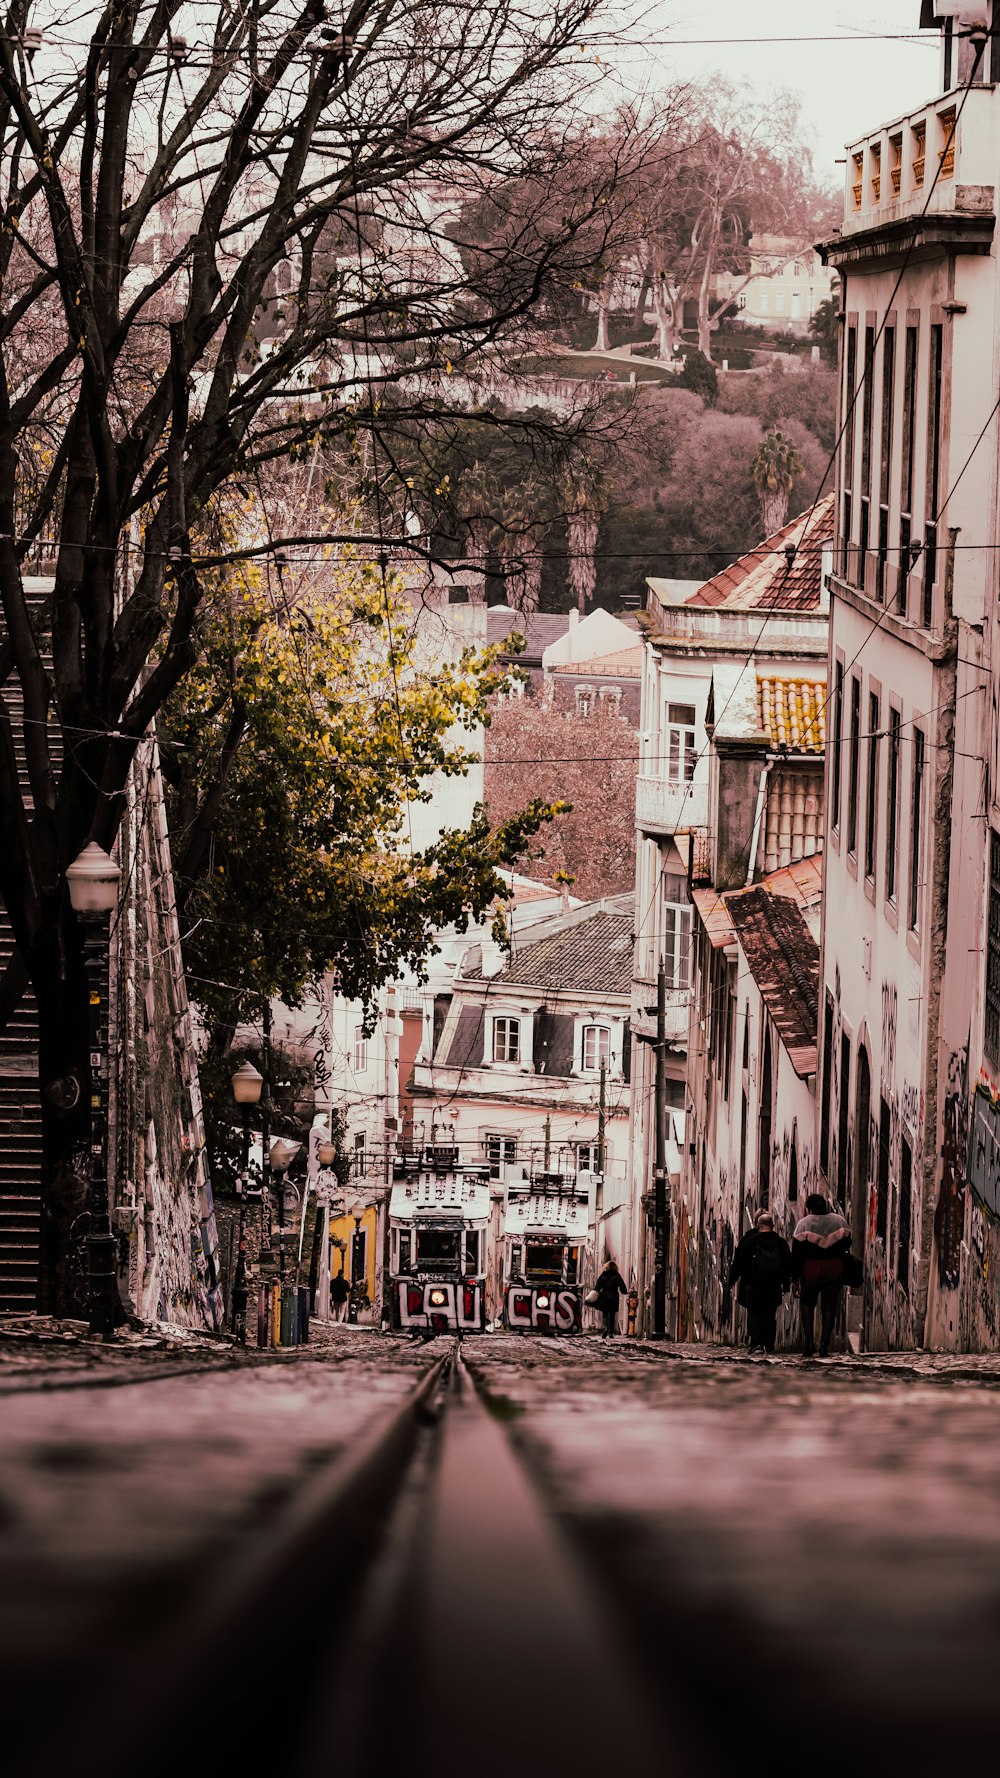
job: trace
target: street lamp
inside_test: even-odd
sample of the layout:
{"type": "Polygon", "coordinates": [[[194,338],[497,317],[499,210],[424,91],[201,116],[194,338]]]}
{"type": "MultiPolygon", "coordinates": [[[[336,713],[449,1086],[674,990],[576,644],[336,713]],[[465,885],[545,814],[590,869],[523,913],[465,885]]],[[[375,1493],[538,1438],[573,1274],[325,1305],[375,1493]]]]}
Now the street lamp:
{"type": "Polygon", "coordinates": [[[329,1133],[321,1123],[315,1126],[316,1199],[317,1231],[314,1235],[311,1274],[314,1313],[320,1320],[328,1320],[330,1313],[330,1208],[332,1179],[329,1171],[336,1157],[336,1149],[329,1133]]]}
{"type": "Polygon", "coordinates": [[[358,1288],[360,1283],[359,1272],[360,1241],[361,1229],[366,1209],[365,1204],[358,1198],[351,1206],[350,1214],[355,1223],[355,1234],[352,1249],[351,1282],[348,1321],[356,1324],[358,1316],[358,1288]]]}
{"type": "Polygon", "coordinates": [[[87,1239],[89,1331],[107,1341],[114,1337],[117,1291],[114,1236],[110,1227],[107,1133],[108,1038],[106,984],[110,946],[110,913],[117,903],[120,868],[100,846],[91,841],[65,871],[71,904],[83,925],[84,972],[88,990],[90,1101],[90,1225],[87,1239]]]}
{"type": "Polygon", "coordinates": [[[300,1145],[296,1143],[291,1143],[280,1137],[271,1145],[269,1157],[271,1170],[277,1177],[279,1240],[279,1282],[284,1287],[285,1271],[284,1235],[285,1231],[285,1174],[300,1145]]]}
{"type": "Polygon", "coordinates": [[[246,1204],[249,1187],[250,1121],[251,1107],[259,1103],[263,1086],[263,1076],[247,1059],[232,1076],[232,1088],[235,1101],[240,1108],[243,1126],[243,1146],[241,1175],[237,1187],[239,1198],[239,1239],[237,1264],[233,1283],[231,1328],[233,1332],[242,1343],[246,1344],[246,1317],[248,1294],[245,1241],[246,1204]]]}

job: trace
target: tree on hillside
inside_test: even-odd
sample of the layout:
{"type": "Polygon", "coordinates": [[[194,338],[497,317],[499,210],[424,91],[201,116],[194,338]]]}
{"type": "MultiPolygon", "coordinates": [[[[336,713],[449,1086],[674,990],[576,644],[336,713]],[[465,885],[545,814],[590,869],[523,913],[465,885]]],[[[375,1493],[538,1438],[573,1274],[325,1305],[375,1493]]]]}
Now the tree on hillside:
{"type": "Polygon", "coordinates": [[[793,440],[777,429],[767,433],[754,457],[751,472],[760,502],[763,537],[771,536],[783,527],[787,520],[791,490],[803,467],[793,440]]]}
{"type": "Polygon", "coordinates": [[[500,702],[486,738],[485,799],[491,821],[500,824],[532,798],[566,800],[573,808],[544,830],[523,869],[550,882],[560,872],[572,879],[574,893],[589,899],[630,890],[634,883],[635,835],[635,786],[638,757],[638,732],[616,714],[597,709],[584,718],[537,699],[510,699],[500,702]]]}
{"type": "Polygon", "coordinates": [[[277,460],[336,444],[353,460],[367,496],[396,489],[390,426],[435,427],[450,410],[448,379],[484,352],[519,340],[554,256],[566,272],[593,196],[523,218],[522,250],[481,274],[466,268],[445,233],[454,195],[504,171],[527,182],[578,151],[578,100],[599,71],[578,53],[595,0],[556,0],[543,22],[505,0],[487,8],[420,1],[378,9],[356,0],[333,27],[320,0],[276,8],[262,0],[205,8],[197,49],[178,34],[189,13],[180,0],[113,0],[35,53],[25,37],[26,1],[14,0],[0,43],[0,344],[0,821],[0,887],[17,946],[0,984],[0,1023],[31,980],[38,1006],[46,1189],[76,1165],[86,1119],[57,1116],[47,1090],[74,1079],[87,1105],[88,1043],[80,929],[69,904],[64,871],[89,839],[113,844],[135,749],[198,656],[197,618],[211,566],[243,549],[298,548],[258,523],[236,539],[226,522],[229,491],[277,460]],[[21,574],[41,538],[54,559],[54,596],[36,604],[21,574]],[[21,793],[8,696],[10,685],[24,701],[28,797],[21,793]]]}

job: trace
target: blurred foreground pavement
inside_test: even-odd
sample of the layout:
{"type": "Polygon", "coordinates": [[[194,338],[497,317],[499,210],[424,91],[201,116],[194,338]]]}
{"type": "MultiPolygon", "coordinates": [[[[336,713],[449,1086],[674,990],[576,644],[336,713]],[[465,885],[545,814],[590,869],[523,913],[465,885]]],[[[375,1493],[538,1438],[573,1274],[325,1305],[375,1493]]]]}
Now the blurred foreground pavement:
{"type": "MultiPolygon", "coordinates": [[[[462,1359],[585,1575],[601,1639],[626,1669],[662,1737],[664,1774],[801,1768],[823,1773],[925,1772],[995,1761],[1000,1741],[1000,1360],[912,1356],[762,1361],[714,1349],[492,1335],[463,1342],[462,1359]]],[[[204,1339],[98,1349],[76,1339],[0,1340],[0,1654],[13,1773],[176,1770],[175,1743],[198,1761],[258,1756],[271,1772],[342,1769],[341,1744],[372,1773],[399,1771],[397,1744],[384,1731],[423,1621],[402,1549],[397,1596],[384,1581],[394,1631],[362,1671],[346,1659],[371,1613],[361,1610],[352,1565],[366,1530],[356,1505],[327,1524],[315,1564],[264,1609],[232,1626],[199,1640],[202,1619],[228,1563],[264,1547],[303,1488],[402,1402],[451,1341],[417,1344],[363,1329],[318,1330],[321,1343],[291,1354],[234,1353],[204,1339]],[[342,1744],[345,1710],[356,1717],[342,1744]]],[[[511,1774],[582,1772],[553,1746],[531,1746],[531,1698],[498,1695],[495,1649],[486,1635],[467,1717],[480,1724],[481,1745],[451,1744],[446,1719],[434,1745],[411,1746],[413,1773],[443,1764],[481,1772],[483,1749],[498,1744],[511,1774]]],[[[626,1737],[614,1683],[593,1696],[594,1719],[626,1737]]],[[[433,1487],[436,1432],[429,1430],[422,1489],[433,1487]]],[[[395,1540],[420,1539],[419,1498],[395,1540]]],[[[533,1574],[525,1569],[524,1612],[534,1611],[533,1574]]],[[[540,1669],[537,1690],[560,1681],[540,1669]]]]}

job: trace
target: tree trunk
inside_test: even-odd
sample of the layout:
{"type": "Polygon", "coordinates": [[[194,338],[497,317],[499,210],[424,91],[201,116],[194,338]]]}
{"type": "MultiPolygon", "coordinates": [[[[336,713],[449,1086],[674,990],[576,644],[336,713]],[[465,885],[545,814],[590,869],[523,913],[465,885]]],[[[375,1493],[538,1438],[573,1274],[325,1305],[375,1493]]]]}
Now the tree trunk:
{"type": "Polygon", "coordinates": [[[657,326],[658,356],[662,361],[673,361],[676,341],[676,290],[671,284],[666,273],[657,273],[653,278],[651,287],[657,326]]]}
{"type": "Polygon", "coordinates": [[[544,558],[541,549],[529,553],[526,559],[523,587],[523,612],[528,613],[539,610],[544,558]]]}
{"type": "Polygon", "coordinates": [[[467,543],[467,555],[477,574],[469,586],[470,603],[485,603],[486,595],[486,580],[489,552],[489,535],[492,521],[485,516],[473,516],[466,521],[467,543]]]}
{"type": "Polygon", "coordinates": [[[569,584],[579,612],[583,616],[596,593],[596,549],[599,531],[599,517],[592,509],[584,508],[570,513],[568,527],[569,571],[569,584]]]}
{"type": "Polygon", "coordinates": [[[32,976],[38,1012],[39,1051],[38,1084],[42,1117],[42,1166],[38,1296],[38,1311],[59,1316],[84,1317],[87,1311],[87,1244],[89,1191],[89,1106],[90,1090],[87,1007],[87,988],[79,955],[65,974],[58,968],[59,946],[53,934],[43,930],[33,959],[32,976]]]}
{"type": "Polygon", "coordinates": [[[647,304],[650,294],[652,275],[650,267],[646,266],[643,271],[636,300],[633,317],[633,325],[638,327],[644,325],[647,304]]]}
{"type": "Polygon", "coordinates": [[[601,286],[598,295],[597,326],[597,335],[594,350],[606,353],[610,348],[609,326],[611,294],[606,280],[601,286]]]}
{"type": "Polygon", "coordinates": [[[765,538],[773,535],[783,527],[787,521],[789,498],[789,489],[783,488],[779,490],[766,490],[761,493],[760,498],[763,532],[765,538]]]}

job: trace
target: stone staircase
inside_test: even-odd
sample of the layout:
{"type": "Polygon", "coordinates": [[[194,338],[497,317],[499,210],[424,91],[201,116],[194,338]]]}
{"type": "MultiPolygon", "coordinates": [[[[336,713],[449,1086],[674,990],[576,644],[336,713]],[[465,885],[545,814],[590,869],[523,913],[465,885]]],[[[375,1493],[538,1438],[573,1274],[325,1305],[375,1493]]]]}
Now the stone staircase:
{"type": "MultiPolygon", "coordinates": [[[[37,1071],[37,1017],[33,993],[28,988],[7,1025],[0,1032],[0,1314],[31,1311],[35,1306],[38,1280],[41,1197],[42,1130],[37,1071]]],[[[13,677],[4,685],[4,699],[11,716],[21,783],[27,785],[23,740],[23,709],[18,682],[13,677]]],[[[5,970],[13,949],[13,936],[5,908],[0,901],[0,972],[5,970]]]]}

